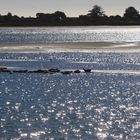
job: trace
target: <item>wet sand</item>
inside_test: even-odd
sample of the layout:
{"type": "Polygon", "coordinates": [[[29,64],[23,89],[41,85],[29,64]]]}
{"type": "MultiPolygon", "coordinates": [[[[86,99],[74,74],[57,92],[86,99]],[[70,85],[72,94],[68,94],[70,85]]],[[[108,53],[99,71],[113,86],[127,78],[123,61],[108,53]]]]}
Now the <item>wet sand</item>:
{"type": "Polygon", "coordinates": [[[140,43],[135,42],[125,43],[119,43],[113,42],[115,43],[109,42],[67,42],[65,43],[55,43],[39,44],[35,45],[37,44],[1,44],[0,47],[0,52],[3,53],[8,52],[15,53],[13,52],[19,53],[23,52],[28,53],[28,52],[33,53],[31,52],[35,53],[40,52],[44,53],[51,52],[91,52],[89,53],[94,52],[140,52],[140,43]]]}

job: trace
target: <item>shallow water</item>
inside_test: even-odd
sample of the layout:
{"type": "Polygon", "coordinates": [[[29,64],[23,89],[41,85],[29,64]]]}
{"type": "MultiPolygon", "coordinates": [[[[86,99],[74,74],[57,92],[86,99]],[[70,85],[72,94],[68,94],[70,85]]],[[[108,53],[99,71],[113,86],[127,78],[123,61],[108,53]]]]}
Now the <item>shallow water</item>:
{"type": "Polygon", "coordinates": [[[0,52],[54,52],[69,52],[74,52],[72,51],[79,52],[92,52],[105,50],[110,51],[113,49],[113,51],[119,50],[128,51],[136,51],[134,52],[140,51],[140,27],[138,26],[126,26],[121,27],[105,26],[100,26],[98,27],[93,26],[89,27],[37,27],[19,28],[11,27],[7,28],[1,27],[0,30],[0,52]]]}
{"type": "Polygon", "coordinates": [[[73,140],[119,140],[140,140],[140,73],[139,75],[140,68],[140,53],[68,53],[64,53],[22,53],[4,53],[0,54],[0,66],[5,66],[11,68],[32,69],[57,68],[65,70],[66,69],[77,69],[90,68],[94,71],[91,73],[86,73],[63,75],[59,73],[51,75],[49,74],[37,74],[33,73],[19,74],[15,73],[11,74],[7,73],[0,73],[0,139],[28,140],[26,139],[43,140],[45,139],[50,140],[60,140],[64,139],[73,140]]]}

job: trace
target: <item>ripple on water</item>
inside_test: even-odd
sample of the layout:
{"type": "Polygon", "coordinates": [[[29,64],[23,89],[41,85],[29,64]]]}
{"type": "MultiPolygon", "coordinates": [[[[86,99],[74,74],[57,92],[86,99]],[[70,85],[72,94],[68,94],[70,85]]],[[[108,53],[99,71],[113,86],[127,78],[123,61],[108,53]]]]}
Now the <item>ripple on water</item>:
{"type": "MultiPolygon", "coordinates": [[[[0,73],[0,138],[11,139],[49,139],[60,139],[77,140],[81,139],[108,140],[129,140],[133,139],[138,140],[140,137],[139,130],[140,132],[140,115],[139,111],[140,97],[140,75],[124,73],[93,73],[86,74],[85,73],[66,75],[56,74],[52,75],[46,74],[36,74],[32,73],[24,74],[16,74],[0,73]]],[[[98,61],[98,64],[94,63],[92,66],[105,69],[109,65],[108,69],[117,68],[116,63],[121,63],[121,69],[124,64],[128,70],[130,68],[139,70],[139,60],[138,55],[131,54],[127,59],[127,55],[114,54],[114,60],[112,54],[96,54],[88,56],[87,54],[83,54],[85,59],[89,61],[98,61]],[[131,60],[132,67],[127,63],[131,60]],[[104,67],[99,64],[104,62],[104,67]],[[111,62],[111,65],[106,64],[111,62]],[[121,57],[123,61],[121,62],[121,57]]],[[[77,59],[81,59],[82,54],[73,55],[72,59],[70,54],[61,53],[59,54],[50,54],[54,58],[58,57],[61,67],[64,60],[73,59],[73,57],[77,57],[77,59]]],[[[68,67],[69,67],[69,63],[63,63],[68,67]]],[[[44,54],[41,58],[46,59],[44,54]]],[[[27,57],[31,57],[29,53],[27,57]]],[[[90,66],[89,62],[86,66],[90,66]]],[[[19,57],[14,54],[14,57],[19,57]]],[[[9,66],[11,63],[7,63],[9,66]]],[[[84,67],[82,66],[78,65],[80,67],[84,67]]]]}

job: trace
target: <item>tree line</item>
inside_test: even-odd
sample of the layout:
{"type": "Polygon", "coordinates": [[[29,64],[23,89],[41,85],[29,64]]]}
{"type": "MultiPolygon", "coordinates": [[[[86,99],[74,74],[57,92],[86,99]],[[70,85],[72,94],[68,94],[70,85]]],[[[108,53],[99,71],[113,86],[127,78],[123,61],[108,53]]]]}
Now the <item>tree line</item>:
{"type": "Polygon", "coordinates": [[[53,13],[38,13],[37,12],[36,17],[20,17],[16,15],[11,15],[13,14],[9,13],[6,15],[0,15],[0,26],[84,26],[103,25],[140,25],[140,16],[139,11],[137,11],[134,7],[130,7],[126,8],[124,13],[123,16],[118,15],[114,15],[108,16],[106,15],[104,10],[100,6],[96,5],[94,5],[92,9],[88,11],[89,12],[85,15],[81,15],[78,17],[67,17],[65,13],[60,11],[57,11],[53,13]]]}

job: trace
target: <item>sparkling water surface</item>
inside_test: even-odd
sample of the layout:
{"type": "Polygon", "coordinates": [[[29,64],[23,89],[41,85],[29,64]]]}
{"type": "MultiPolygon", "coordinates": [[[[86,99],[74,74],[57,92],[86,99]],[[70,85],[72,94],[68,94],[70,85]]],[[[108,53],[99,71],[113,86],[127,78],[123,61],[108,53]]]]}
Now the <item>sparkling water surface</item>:
{"type": "Polygon", "coordinates": [[[107,27],[101,26],[97,27],[93,26],[89,27],[58,27],[60,28],[54,27],[45,27],[39,28],[35,27],[21,28],[0,28],[0,43],[8,43],[23,44],[46,43],[53,43],[72,42],[120,42],[140,42],[140,27],[138,26],[115,27],[111,26],[107,27]]]}
{"type": "Polygon", "coordinates": [[[14,73],[13,74],[7,73],[0,73],[0,139],[13,140],[58,140],[62,140],[66,139],[71,140],[140,140],[140,74],[134,73],[140,71],[140,53],[68,53],[64,53],[49,53],[45,54],[39,53],[30,53],[26,54],[18,53],[4,53],[0,54],[0,65],[3,66],[27,69],[48,68],[71,69],[77,69],[90,68],[93,70],[102,70],[102,72],[85,73],[65,75],[58,73],[54,74],[20,73],[22,74],[14,73]],[[108,73],[104,72],[106,70],[110,70],[108,73]],[[129,71],[133,72],[130,75],[129,71]],[[115,70],[115,73],[111,73],[115,70]],[[122,73],[116,72],[121,71],[122,73]]]}
{"type": "MultiPolygon", "coordinates": [[[[4,73],[0,72],[0,140],[82,140],[140,140],[140,53],[134,52],[123,52],[118,53],[108,52],[95,52],[91,53],[73,52],[54,52],[51,53],[46,51],[46,53],[33,52],[23,53],[22,52],[8,53],[4,52],[0,53],[0,67],[7,67],[10,69],[29,69],[27,70],[55,68],[62,70],[92,69],[92,73],[74,73],[67,75],[60,73],[51,74],[35,73],[4,73]]],[[[96,46],[100,46],[101,41],[103,46],[106,42],[120,44],[132,47],[136,45],[140,46],[140,26],[127,27],[62,27],[61,28],[51,27],[33,28],[35,27],[25,28],[0,28],[0,52],[5,47],[9,48],[11,45],[20,46],[25,44],[27,51],[30,44],[34,47],[34,45],[40,47],[40,44],[44,44],[44,47],[52,43],[64,43],[68,44],[72,42],[90,42],[94,43],[93,46],[100,43],[96,46]]]]}

